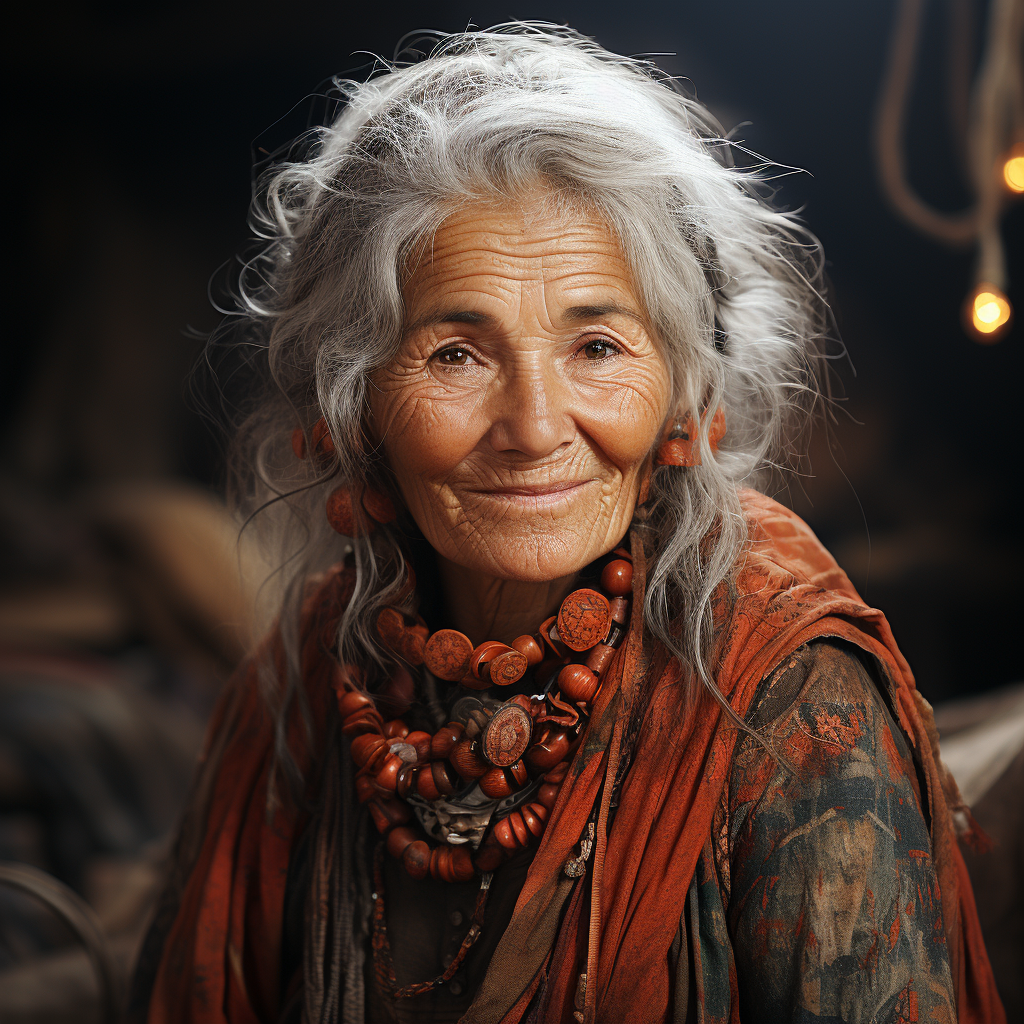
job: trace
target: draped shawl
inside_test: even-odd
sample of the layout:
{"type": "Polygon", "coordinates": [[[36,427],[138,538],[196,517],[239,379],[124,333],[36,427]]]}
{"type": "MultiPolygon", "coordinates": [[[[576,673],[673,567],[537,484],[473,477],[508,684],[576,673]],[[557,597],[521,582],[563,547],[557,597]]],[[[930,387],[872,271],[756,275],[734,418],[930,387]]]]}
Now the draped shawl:
{"type": "MultiPolygon", "coordinates": [[[[595,704],[591,721],[550,817],[513,915],[465,1021],[469,1024],[517,1024],[529,1014],[538,1020],[664,1022],[672,1012],[669,953],[741,732],[716,702],[703,693],[643,630],[642,616],[637,613],[595,704]],[[572,878],[563,871],[593,824],[595,837],[586,879],[572,878]],[[631,736],[626,723],[639,720],[643,725],[631,736]]],[[[267,799],[280,788],[272,777],[274,724],[257,684],[255,660],[242,669],[224,694],[211,724],[195,799],[179,843],[177,866],[145,952],[156,969],[146,1014],[144,991],[137,1008],[150,1024],[274,1022],[279,1009],[283,904],[290,852],[305,815],[292,801],[267,799]]],[[[732,580],[715,595],[714,679],[738,719],[746,717],[759,682],[800,646],[816,638],[833,637],[853,643],[877,661],[888,684],[890,701],[919,767],[958,1015],[962,1024],[1004,1022],[953,823],[969,819],[952,779],[941,763],[932,716],[881,612],[866,605],[829,553],[795,514],[755,491],[742,491],[749,535],[732,580]]],[[[307,722],[295,709],[287,721],[289,744],[306,779],[316,780],[331,692],[333,634],[352,587],[351,571],[338,567],[312,592],[303,609],[301,670],[311,714],[307,722]]],[[[644,566],[642,547],[634,536],[634,603],[642,608],[644,566]]],[[[283,669],[281,645],[272,638],[268,655],[283,669]]],[[[730,1018],[739,1022],[739,1001],[734,982],[730,1018]]]]}

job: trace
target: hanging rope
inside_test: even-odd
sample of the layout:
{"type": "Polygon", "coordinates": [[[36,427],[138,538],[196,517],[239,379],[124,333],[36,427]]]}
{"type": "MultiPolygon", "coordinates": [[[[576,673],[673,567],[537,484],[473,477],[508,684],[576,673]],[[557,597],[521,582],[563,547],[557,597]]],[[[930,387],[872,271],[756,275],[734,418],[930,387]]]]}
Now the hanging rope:
{"type": "MultiPolygon", "coordinates": [[[[1001,166],[1012,150],[1024,144],[1024,0],[991,0],[983,55],[969,99],[965,102],[970,76],[972,9],[970,0],[950,0],[949,83],[950,118],[975,197],[972,208],[958,213],[940,212],[921,199],[908,180],[904,147],[904,134],[908,97],[913,80],[926,0],[900,0],[876,114],[875,149],[881,187],[898,214],[921,232],[951,246],[977,245],[976,284],[989,289],[984,295],[1006,305],[1006,316],[1000,315],[997,327],[1008,321],[1009,307],[1001,291],[1007,287],[1006,261],[998,224],[1006,199],[1001,178],[1001,166]]],[[[992,330],[974,318],[974,327],[984,333],[992,330]]]]}

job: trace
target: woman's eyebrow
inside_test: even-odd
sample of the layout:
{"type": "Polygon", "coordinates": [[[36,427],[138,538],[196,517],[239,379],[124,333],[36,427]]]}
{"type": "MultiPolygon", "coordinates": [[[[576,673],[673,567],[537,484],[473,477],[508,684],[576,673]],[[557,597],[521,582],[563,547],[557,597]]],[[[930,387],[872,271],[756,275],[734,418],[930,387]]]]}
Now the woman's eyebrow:
{"type": "Polygon", "coordinates": [[[613,303],[608,304],[580,305],[569,307],[564,311],[561,319],[567,323],[577,323],[588,321],[600,320],[615,315],[622,316],[633,320],[646,329],[646,323],[644,318],[638,311],[626,306],[613,303]]]}
{"type": "Polygon", "coordinates": [[[489,314],[474,310],[450,308],[428,312],[410,323],[404,328],[404,333],[408,334],[427,327],[441,324],[458,323],[488,326],[492,327],[497,325],[497,319],[489,314]]]}

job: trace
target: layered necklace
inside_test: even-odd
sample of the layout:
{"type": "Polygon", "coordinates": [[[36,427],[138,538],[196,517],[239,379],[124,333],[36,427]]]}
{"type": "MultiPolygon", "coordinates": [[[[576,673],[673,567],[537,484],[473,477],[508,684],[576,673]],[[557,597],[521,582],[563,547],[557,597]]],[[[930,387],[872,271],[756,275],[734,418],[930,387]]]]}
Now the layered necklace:
{"type": "Polygon", "coordinates": [[[630,554],[621,547],[601,561],[599,587],[574,590],[562,601],[557,614],[541,623],[536,633],[519,636],[508,645],[494,640],[475,645],[457,630],[441,629],[431,634],[422,620],[390,607],[378,615],[376,628],[381,643],[410,666],[423,666],[434,678],[460,684],[468,691],[452,705],[448,723],[433,733],[411,729],[400,716],[386,721],[363,686],[359,668],[343,665],[334,679],[343,732],[351,738],[351,755],[357,767],[356,798],[366,806],[389,854],[401,861],[410,876],[456,882],[489,875],[509,857],[539,841],[616,650],[628,626],[633,569],[630,554]],[[530,691],[502,701],[500,691],[525,679],[533,684],[530,691]]]}

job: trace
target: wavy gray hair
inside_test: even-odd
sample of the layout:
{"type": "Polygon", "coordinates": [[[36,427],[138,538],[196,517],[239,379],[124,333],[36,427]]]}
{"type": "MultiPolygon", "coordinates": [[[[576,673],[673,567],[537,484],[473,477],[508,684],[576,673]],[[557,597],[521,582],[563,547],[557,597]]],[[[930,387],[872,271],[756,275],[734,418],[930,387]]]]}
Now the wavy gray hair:
{"type": "MultiPolygon", "coordinates": [[[[325,522],[324,499],[339,482],[365,481],[396,495],[385,464],[367,442],[363,427],[370,376],[394,356],[403,329],[402,289],[411,255],[454,209],[468,202],[513,200],[541,183],[562,201],[596,208],[617,234],[671,368],[676,409],[695,414],[724,405],[729,430],[719,451],[712,455],[704,421],[699,432],[700,467],[656,469],[641,524],[652,556],[644,614],[648,629],[715,695],[711,603],[716,587],[728,580],[746,536],[737,489],[787,460],[791,426],[818,396],[817,354],[829,320],[821,293],[821,247],[791,214],[775,210],[763,197],[766,165],[743,169],[732,166],[731,145],[709,112],[649,63],[615,55],[570,30],[535,22],[443,37],[428,57],[408,66],[386,65],[366,83],[335,81],[346,103],[334,123],[317,130],[306,159],[276,167],[263,178],[252,210],[263,251],[243,269],[240,314],[249,333],[264,347],[272,385],[239,432],[234,490],[244,511],[260,508],[264,540],[278,545],[281,627],[291,656],[286,702],[298,691],[296,620],[303,579],[340,558],[346,545],[325,522]],[[288,439],[296,426],[308,432],[322,414],[330,428],[337,455],[329,468],[295,460],[288,439]]],[[[351,538],[358,580],[338,636],[342,658],[387,669],[387,656],[374,641],[370,626],[378,609],[397,600],[404,575],[404,557],[396,529],[378,528],[371,537],[351,538]]]]}

